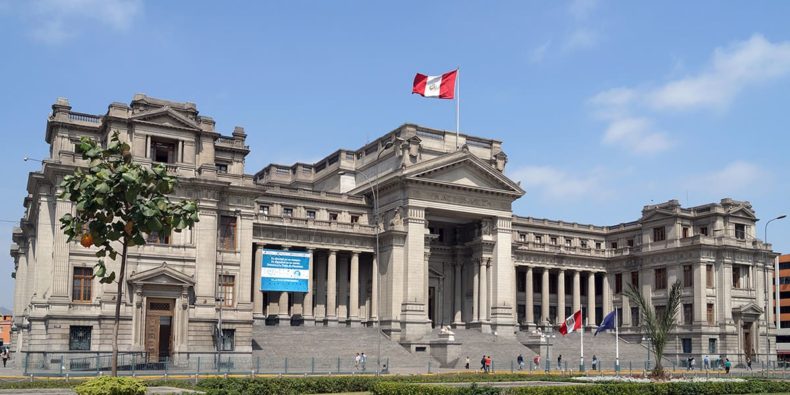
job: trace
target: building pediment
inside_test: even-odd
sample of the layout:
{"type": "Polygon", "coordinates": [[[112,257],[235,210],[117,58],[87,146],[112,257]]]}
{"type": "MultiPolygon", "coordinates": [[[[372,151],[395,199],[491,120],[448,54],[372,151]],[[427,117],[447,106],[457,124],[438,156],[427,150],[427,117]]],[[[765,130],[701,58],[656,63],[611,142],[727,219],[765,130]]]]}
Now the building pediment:
{"type": "Polygon", "coordinates": [[[162,285],[185,286],[189,287],[194,286],[195,282],[193,277],[176,270],[164,263],[162,265],[154,268],[130,275],[128,281],[133,284],[145,285],[146,284],[162,285]]]}
{"type": "Polygon", "coordinates": [[[491,166],[470,153],[462,150],[454,153],[433,159],[405,169],[403,175],[405,179],[438,185],[448,186],[510,195],[516,197],[521,196],[526,192],[517,184],[491,166]]]}
{"type": "Polygon", "coordinates": [[[165,106],[157,109],[136,114],[130,118],[132,120],[141,121],[155,124],[165,126],[190,129],[200,131],[199,125],[193,121],[179,113],[169,107],[165,106]]]}
{"type": "Polygon", "coordinates": [[[733,307],[732,312],[734,316],[738,316],[742,317],[748,321],[753,321],[759,319],[760,315],[764,314],[764,309],[754,303],[750,303],[740,306],[733,307]]]}

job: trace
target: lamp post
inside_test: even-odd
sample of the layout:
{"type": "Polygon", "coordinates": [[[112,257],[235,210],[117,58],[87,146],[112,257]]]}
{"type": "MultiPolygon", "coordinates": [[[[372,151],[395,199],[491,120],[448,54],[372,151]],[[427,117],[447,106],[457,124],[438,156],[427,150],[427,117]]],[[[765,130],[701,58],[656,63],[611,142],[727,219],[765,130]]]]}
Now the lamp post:
{"type": "Polygon", "coordinates": [[[651,339],[649,336],[645,336],[641,338],[643,342],[647,342],[647,346],[646,347],[647,351],[647,355],[646,370],[649,370],[650,368],[650,345],[651,339]]]}
{"type": "Polygon", "coordinates": [[[550,351],[550,347],[552,343],[551,340],[556,337],[551,326],[547,326],[545,331],[542,333],[541,338],[542,341],[545,342],[547,348],[546,353],[546,365],[545,371],[548,372],[550,371],[551,361],[550,351]]]}
{"type": "MultiPolygon", "coordinates": [[[[376,158],[376,163],[374,167],[375,179],[374,185],[370,177],[361,172],[357,173],[363,176],[367,182],[373,198],[374,221],[375,229],[375,251],[374,253],[377,265],[381,265],[379,258],[379,212],[378,197],[379,176],[378,172],[379,164],[379,160],[381,156],[385,151],[393,146],[393,140],[389,140],[383,145],[376,158]]],[[[377,290],[377,301],[376,302],[377,314],[376,318],[378,331],[377,342],[377,376],[381,371],[381,339],[383,335],[380,323],[381,309],[381,279],[380,270],[377,270],[376,274],[377,290]]]]}
{"type": "MultiPolygon", "coordinates": [[[[778,261],[775,259],[774,266],[774,275],[775,297],[775,326],[778,330],[780,327],[780,297],[779,272],[778,261]]],[[[768,243],[768,225],[774,221],[786,218],[787,216],[783,214],[767,221],[764,228],[764,241],[767,246],[768,243]]],[[[767,365],[770,353],[770,344],[768,323],[766,319],[766,342],[767,346],[766,359],[766,365],[767,365]]],[[[765,281],[766,287],[766,302],[767,304],[769,299],[767,294],[768,288],[767,280],[765,281]]],[[[771,306],[767,306],[766,313],[771,306]]],[[[767,270],[766,272],[766,278],[767,276],[767,270]]]]}

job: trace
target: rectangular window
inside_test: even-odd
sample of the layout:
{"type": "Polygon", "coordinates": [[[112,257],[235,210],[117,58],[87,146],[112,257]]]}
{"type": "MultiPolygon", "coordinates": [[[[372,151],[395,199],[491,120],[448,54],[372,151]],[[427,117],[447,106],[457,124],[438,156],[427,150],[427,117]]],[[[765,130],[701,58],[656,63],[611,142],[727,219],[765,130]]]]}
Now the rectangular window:
{"type": "Polygon", "coordinates": [[[735,224],[735,237],[742,240],[746,238],[746,226],[742,224],[735,224]]]}
{"type": "Polygon", "coordinates": [[[639,287],[639,273],[638,271],[634,271],[632,272],[631,273],[631,283],[633,286],[633,287],[638,289],[639,287]]]}
{"type": "Polygon", "coordinates": [[[146,243],[157,244],[170,244],[171,240],[170,235],[166,235],[161,233],[157,231],[153,231],[148,234],[146,239],[146,243]]]}
{"type": "Polygon", "coordinates": [[[666,310],[666,306],[654,306],[655,316],[656,314],[657,319],[659,319],[665,314],[666,310]]]}
{"type": "Polygon", "coordinates": [[[615,276],[615,293],[617,294],[621,294],[623,290],[622,285],[622,273],[616,273],[615,276]]]}
{"type": "Polygon", "coordinates": [[[689,236],[689,228],[687,227],[683,227],[682,230],[682,238],[688,238],[689,236]]]}
{"type": "Polygon", "coordinates": [[[219,281],[221,302],[224,306],[228,307],[232,307],[234,303],[235,276],[231,275],[220,275],[219,281]]]}
{"type": "Polygon", "coordinates": [[[617,322],[618,327],[622,327],[623,323],[623,310],[621,307],[617,307],[619,308],[616,308],[617,322]]]}
{"type": "Polygon", "coordinates": [[[571,247],[572,245],[572,240],[568,238],[567,238],[563,241],[565,242],[565,246],[567,247],[571,247]]]}
{"type": "Polygon", "coordinates": [[[73,278],[72,300],[75,302],[90,302],[92,295],[92,283],[93,269],[89,267],[74,267],[73,278]]]}
{"type": "Polygon", "coordinates": [[[706,264],[706,287],[709,288],[714,288],[714,268],[712,264],[708,264],[707,266],[706,264]]]}
{"type": "Polygon", "coordinates": [[[553,245],[557,245],[557,237],[551,237],[550,239],[550,243],[553,245]]]}
{"type": "Polygon", "coordinates": [[[631,307],[631,318],[632,326],[637,328],[640,324],[640,312],[638,307],[631,307]]]}
{"type": "Polygon", "coordinates": [[[350,220],[351,223],[358,223],[359,221],[359,216],[357,215],[351,215],[350,220]]]}
{"type": "Polygon", "coordinates": [[[706,311],[707,315],[707,321],[709,325],[715,325],[714,306],[714,304],[708,302],[706,311]]]}
{"type": "Polygon", "coordinates": [[[520,276],[517,276],[517,292],[525,292],[526,290],[526,276],[522,275],[518,275],[520,276]]]}
{"type": "Polygon", "coordinates": [[[613,249],[617,249],[618,247],[618,243],[616,242],[612,242],[611,244],[611,248],[613,249]]]}
{"type": "Polygon", "coordinates": [[[690,338],[683,338],[682,341],[682,352],[686,354],[688,354],[692,353],[692,339],[690,338]]]}
{"type": "Polygon", "coordinates": [[[689,325],[691,325],[693,321],[693,304],[683,304],[683,320],[684,324],[689,325]]]}
{"type": "Polygon", "coordinates": [[[655,227],[657,228],[653,228],[653,241],[656,242],[660,241],[664,241],[666,238],[665,228],[663,227],[655,227]]]}
{"type": "Polygon", "coordinates": [[[634,245],[634,239],[628,239],[627,242],[627,246],[629,247],[633,247],[634,245]]]}
{"type": "Polygon", "coordinates": [[[734,265],[732,268],[732,287],[735,288],[741,288],[741,278],[740,267],[734,265]]]}
{"type": "Polygon", "coordinates": [[[581,240],[581,248],[588,248],[588,241],[586,240],[581,240]]]}
{"type": "Polygon", "coordinates": [[[222,250],[231,251],[236,251],[237,235],[236,230],[237,228],[236,217],[230,216],[220,216],[220,224],[219,235],[220,235],[218,248],[222,250]]]}
{"type": "Polygon", "coordinates": [[[216,166],[216,172],[220,174],[227,174],[228,172],[228,164],[218,163],[214,165],[216,166]]]}
{"type": "Polygon", "coordinates": [[[269,215],[269,206],[267,205],[260,205],[259,208],[259,213],[265,215],[269,215]]]}
{"type": "Polygon", "coordinates": [[[595,248],[600,250],[602,247],[602,243],[600,242],[596,242],[595,244],[595,248]]]}
{"type": "Polygon", "coordinates": [[[329,220],[332,221],[337,221],[338,217],[338,213],[329,213],[329,220]]]}
{"type": "Polygon", "coordinates": [[[176,162],[176,142],[155,141],[151,141],[151,159],[155,162],[172,164],[176,162]]]}
{"type": "Polygon", "coordinates": [[[306,214],[308,219],[315,219],[316,217],[316,211],[312,210],[307,210],[306,214]]]}
{"type": "Polygon", "coordinates": [[[690,265],[687,265],[683,266],[683,277],[684,287],[693,287],[693,273],[692,266],[690,265]]]}
{"type": "Polygon", "coordinates": [[[293,208],[289,207],[284,207],[283,210],[283,217],[292,217],[293,215],[293,208]]]}
{"type": "Polygon", "coordinates": [[[713,338],[709,338],[708,341],[708,353],[712,354],[716,354],[718,353],[717,348],[717,339],[713,338]]]}
{"type": "Polygon", "coordinates": [[[235,347],[235,329],[222,329],[222,351],[234,351],[235,347]]]}
{"type": "Polygon", "coordinates": [[[78,351],[90,351],[91,345],[91,336],[92,326],[69,326],[69,350],[78,351]]]}
{"type": "Polygon", "coordinates": [[[655,283],[654,285],[656,290],[662,289],[666,289],[667,285],[666,268],[661,268],[659,269],[655,269],[654,271],[655,279],[655,283]]]}
{"type": "Polygon", "coordinates": [[[700,227],[699,228],[699,232],[701,235],[708,236],[708,227],[706,226],[702,226],[700,227]]]}
{"type": "Polygon", "coordinates": [[[519,234],[519,241],[522,242],[526,242],[526,234],[520,233],[519,234]]]}
{"type": "Polygon", "coordinates": [[[535,238],[535,243],[540,244],[544,243],[543,242],[542,240],[543,240],[541,235],[536,235],[535,238]]]}

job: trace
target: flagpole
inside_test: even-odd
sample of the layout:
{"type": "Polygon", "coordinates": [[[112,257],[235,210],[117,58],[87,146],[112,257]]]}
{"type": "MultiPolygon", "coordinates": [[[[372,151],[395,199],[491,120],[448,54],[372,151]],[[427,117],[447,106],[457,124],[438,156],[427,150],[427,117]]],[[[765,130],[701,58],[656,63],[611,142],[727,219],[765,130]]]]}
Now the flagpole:
{"type": "Polygon", "coordinates": [[[619,324],[619,319],[618,315],[617,308],[615,308],[615,319],[616,341],[616,365],[615,367],[616,373],[619,377],[620,366],[619,359],[619,327],[618,322],[619,324]]]}
{"type": "MultiPolygon", "coordinates": [[[[583,324],[581,328],[580,335],[580,343],[581,341],[580,348],[580,371],[584,371],[584,344],[583,339],[584,329],[585,325],[583,324]]],[[[583,317],[582,322],[584,323],[587,317],[583,317]]]]}
{"type": "Polygon", "coordinates": [[[456,116],[456,150],[460,149],[459,148],[459,143],[460,121],[460,68],[458,66],[456,76],[456,116]]]}

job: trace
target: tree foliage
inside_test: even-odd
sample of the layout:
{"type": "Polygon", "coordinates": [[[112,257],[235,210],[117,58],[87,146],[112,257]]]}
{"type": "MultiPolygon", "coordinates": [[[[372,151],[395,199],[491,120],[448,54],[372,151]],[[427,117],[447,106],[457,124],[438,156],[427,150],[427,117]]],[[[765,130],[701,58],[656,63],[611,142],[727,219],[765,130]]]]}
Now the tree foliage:
{"type": "Polygon", "coordinates": [[[173,192],[177,181],[175,177],[167,174],[167,169],[158,163],[149,169],[141,164],[133,162],[129,144],[120,141],[116,131],[105,149],[89,137],[82,137],[76,151],[90,164],[86,172],[78,168],[73,175],[66,175],[60,186],[62,190],[60,197],[74,203],[74,214],[65,214],[60,220],[62,229],[70,242],[78,238],[85,248],[95,246],[98,250],[95,255],[100,258],[95,267],[95,276],[101,278],[102,283],[112,283],[115,279],[115,271],[108,273],[104,261],[105,256],[114,261],[119,253],[116,242],[126,243],[128,247],[146,244],[146,234],[154,232],[167,235],[174,231],[178,232],[193,225],[198,219],[196,202],[189,200],[172,203],[167,195],[173,192]]]}
{"type": "Polygon", "coordinates": [[[172,231],[179,232],[198,221],[196,202],[189,200],[173,202],[167,196],[172,193],[177,183],[176,177],[169,175],[165,167],[158,163],[150,168],[140,163],[133,162],[130,146],[119,139],[119,134],[115,131],[105,147],[87,137],[82,137],[75,150],[88,162],[87,171],[77,168],[73,174],[65,176],[61,184],[59,198],[70,200],[74,206],[73,213],[67,213],[60,219],[61,227],[69,242],[79,239],[80,244],[86,248],[95,247],[98,261],[94,267],[94,277],[99,277],[104,284],[117,283],[117,291],[113,337],[112,374],[117,375],[118,336],[123,285],[128,247],[146,244],[146,235],[154,232],[161,235],[170,235],[172,231]],[[105,263],[105,258],[115,261],[120,256],[118,276],[114,270],[109,272],[105,263]]]}
{"type": "Polygon", "coordinates": [[[650,338],[650,342],[649,346],[654,353],[656,361],[656,365],[652,372],[654,376],[660,377],[664,376],[662,361],[664,352],[670,333],[676,327],[676,317],[678,313],[681,301],[682,289],[683,287],[680,281],[676,281],[671,286],[668,292],[667,304],[661,313],[657,314],[653,306],[652,300],[647,299],[630,283],[624,293],[634,305],[638,307],[640,312],[643,333],[650,338]]]}

